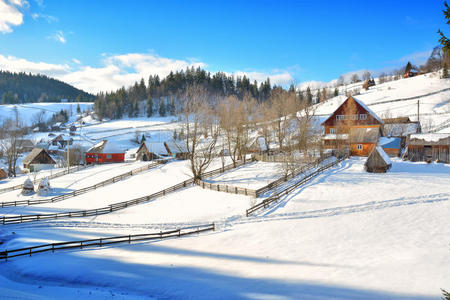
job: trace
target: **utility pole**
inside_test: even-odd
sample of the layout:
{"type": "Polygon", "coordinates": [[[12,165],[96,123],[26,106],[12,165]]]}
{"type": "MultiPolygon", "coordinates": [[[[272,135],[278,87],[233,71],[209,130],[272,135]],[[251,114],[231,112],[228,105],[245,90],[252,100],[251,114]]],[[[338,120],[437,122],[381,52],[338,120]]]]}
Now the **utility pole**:
{"type": "Polygon", "coordinates": [[[69,173],[70,169],[70,163],[69,148],[69,140],[67,143],[67,173],[69,173]]]}
{"type": "Polygon", "coordinates": [[[418,123],[420,123],[420,100],[418,100],[417,103],[417,109],[418,123]]]}

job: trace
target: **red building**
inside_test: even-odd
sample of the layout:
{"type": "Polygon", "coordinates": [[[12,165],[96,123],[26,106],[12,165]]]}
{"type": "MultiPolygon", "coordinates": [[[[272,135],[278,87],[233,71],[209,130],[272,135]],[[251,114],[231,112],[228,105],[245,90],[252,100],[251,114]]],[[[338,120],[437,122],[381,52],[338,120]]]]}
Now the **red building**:
{"type": "Polygon", "coordinates": [[[85,160],[87,164],[96,163],[107,163],[124,162],[125,155],[124,151],[121,150],[112,143],[107,141],[108,140],[104,140],[99,143],[88,149],[85,156],[85,160]]]}

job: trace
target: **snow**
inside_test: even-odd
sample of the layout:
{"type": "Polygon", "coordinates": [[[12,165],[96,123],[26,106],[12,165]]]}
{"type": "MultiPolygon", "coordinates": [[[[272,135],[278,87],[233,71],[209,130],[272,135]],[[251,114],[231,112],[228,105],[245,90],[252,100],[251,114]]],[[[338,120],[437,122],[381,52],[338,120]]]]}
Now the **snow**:
{"type": "Polygon", "coordinates": [[[255,162],[251,164],[242,166],[238,168],[219,175],[215,177],[209,178],[205,181],[215,184],[222,184],[237,187],[247,188],[252,189],[257,189],[261,188],[274,181],[282,177],[282,164],[280,163],[255,162]]]}
{"type": "Polygon", "coordinates": [[[386,153],[381,146],[377,146],[376,149],[384,161],[387,165],[391,165],[392,163],[389,157],[386,153]]]}
{"type": "Polygon", "coordinates": [[[426,134],[414,134],[410,135],[410,139],[416,139],[423,140],[429,142],[437,142],[442,139],[448,138],[450,137],[450,133],[430,133],[426,134]]]}
{"type": "MultiPolygon", "coordinates": [[[[417,121],[417,102],[420,101],[420,121],[422,125],[422,130],[426,132],[433,129],[448,124],[438,132],[450,133],[450,91],[450,79],[440,79],[438,73],[430,73],[409,78],[391,81],[371,87],[368,91],[361,89],[360,95],[355,96],[381,118],[410,117],[411,121],[417,121]],[[408,99],[400,101],[388,102],[398,99],[408,99]],[[387,103],[376,104],[385,101],[387,103]]],[[[323,121],[339,107],[347,98],[343,94],[347,90],[351,90],[352,84],[338,88],[341,95],[330,99],[323,103],[315,105],[315,116],[323,121]]]]}
{"type": "Polygon", "coordinates": [[[53,114],[60,112],[62,110],[66,110],[69,112],[69,116],[76,114],[77,106],[78,104],[82,112],[92,109],[94,103],[90,102],[83,102],[77,103],[31,103],[27,104],[7,105],[0,105],[0,115],[3,119],[10,118],[14,116],[14,107],[16,107],[20,118],[26,125],[31,126],[34,120],[35,115],[40,112],[44,112],[44,120],[49,120],[53,114]]]}
{"type": "MultiPolygon", "coordinates": [[[[45,299],[55,297],[59,299],[289,299],[441,299],[441,288],[450,289],[450,261],[448,217],[450,213],[450,165],[435,163],[414,163],[392,158],[392,167],[388,173],[367,173],[364,169],[365,158],[351,158],[324,172],[268,208],[249,218],[245,217],[245,210],[256,203],[257,199],[241,195],[223,193],[192,186],[129,208],[96,217],[62,219],[0,227],[0,251],[44,243],[150,232],[215,222],[216,231],[183,238],[108,247],[37,254],[32,257],[21,257],[0,263],[0,292],[3,297],[23,299],[45,299]]],[[[373,105],[382,101],[420,96],[421,121],[426,130],[449,121],[449,91],[438,91],[448,88],[450,81],[427,74],[377,85],[357,96],[380,117],[410,116],[412,120],[417,119],[417,99],[373,105]]],[[[153,193],[190,178],[189,164],[185,161],[172,161],[167,164],[141,173],[103,188],[59,202],[33,206],[2,208],[2,215],[25,214],[95,208],[153,193]]],[[[128,149],[139,147],[132,140],[145,134],[148,142],[160,148],[181,126],[170,118],[138,118],[104,122],[80,128],[81,135],[74,137],[90,147],[105,138],[128,149]]],[[[52,193],[60,193],[94,184],[143,165],[138,162],[98,166],[51,180],[52,193]]],[[[207,180],[256,189],[279,177],[277,164],[256,162],[207,180]]],[[[340,95],[316,106],[317,118],[324,118],[334,111],[346,98],[340,95]]],[[[42,196],[22,196],[16,191],[0,195],[1,202],[42,196]]],[[[221,166],[220,159],[211,164],[210,170],[221,166]]]]}
{"type": "MultiPolygon", "coordinates": [[[[66,299],[108,297],[134,299],[145,297],[182,299],[440,299],[440,288],[446,288],[450,280],[448,238],[450,231],[447,220],[450,209],[450,166],[436,163],[429,164],[405,162],[395,159],[390,173],[381,174],[365,173],[363,158],[351,158],[340,165],[323,173],[258,216],[246,218],[243,210],[250,200],[246,197],[190,187],[152,202],[88,220],[68,220],[30,225],[3,227],[5,246],[10,249],[22,246],[50,242],[155,231],[216,221],[217,231],[190,237],[128,245],[40,254],[14,259],[0,265],[0,283],[2,294],[21,298],[35,298],[58,294],[58,298],[66,299]]],[[[187,167],[173,164],[169,169],[181,169],[187,167]]]]}

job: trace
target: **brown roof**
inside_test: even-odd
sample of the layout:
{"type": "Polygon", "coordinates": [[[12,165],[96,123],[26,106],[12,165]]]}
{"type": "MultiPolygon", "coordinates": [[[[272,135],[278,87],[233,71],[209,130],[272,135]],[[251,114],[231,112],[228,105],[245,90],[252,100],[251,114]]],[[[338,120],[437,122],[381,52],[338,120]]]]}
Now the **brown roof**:
{"type": "Polygon", "coordinates": [[[32,162],[37,156],[42,152],[46,153],[44,155],[48,156],[53,163],[56,163],[47,152],[45,149],[39,148],[35,148],[23,159],[22,163],[24,164],[28,164],[32,162]]]}
{"type": "Polygon", "coordinates": [[[349,140],[350,138],[350,143],[377,143],[378,139],[380,135],[380,129],[378,128],[351,128],[350,131],[349,140]]]}
{"type": "Polygon", "coordinates": [[[384,118],[383,121],[386,124],[390,124],[403,123],[401,124],[407,123],[411,123],[411,119],[410,121],[409,117],[398,117],[394,118],[384,118]]]}

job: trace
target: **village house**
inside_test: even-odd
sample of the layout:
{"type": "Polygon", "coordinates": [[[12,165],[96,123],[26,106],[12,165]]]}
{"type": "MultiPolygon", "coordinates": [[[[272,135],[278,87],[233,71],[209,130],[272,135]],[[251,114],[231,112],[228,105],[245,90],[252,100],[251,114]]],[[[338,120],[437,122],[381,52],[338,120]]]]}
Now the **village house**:
{"type": "Polygon", "coordinates": [[[21,153],[28,152],[32,151],[32,150],[35,146],[33,142],[29,139],[21,139],[17,141],[17,142],[19,146],[19,152],[21,153]]]}
{"type": "Polygon", "coordinates": [[[4,169],[0,169],[0,179],[6,179],[7,177],[7,173],[4,169]]]}
{"type": "Polygon", "coordinates": [[[187,159],[188,157],[188,153],[187,148],[185,142],[172,140],[173,141],[167,141],[163,143],[165,148],[167,152],[167,155],[178,159],[187,159]]]}
{"type": "Polygon", "coordinates": [[[384,124],[382,128],[384,136],[388,137],[401,138],[401,146],[403,149],[406,145],[406,139],[410,134],[414,134],[421,133],[421,126],[419,122],[415,121],[415,122],[411,121],[409,117],[399,117],[395,118],[384,118],[383,120],[384,124]]]}
{"type": "Polygon", "coordinates": [[[85,158],[86,163],[90,164],[93,163],[105,163],[124,162],[125,152],[112,142],[105,140],[103,140],[86,151],[85,158]]]}
{"type": "Polygon", "coordinates": [[[324,128],[323,144],[324,148],[337,152],[348,152],[352,155],[361,156],[368,156],[372,150],[377,145],[379,137],[382,135],[381,129],[383,122],[376,114],[361,101],[351,96],[350,96],[321,124],[324,128]]]}
{"type": "Polygon", "coordinates": [[[54,167],[56,163],[55,161],[49,154],[45,149],[39,148],[34,148],[23,160],[22,162],[25,169],[27,169],[31,172],[36,172],[45,169],[53,168],[54,167]]]}
{"type": "Polygon", "coordinates": [[[407,158],[412,161],[425,161],[429,162],[434,161],[448,163],[450,163],[450,133],[429,133],[427,134],[413,134],[408,137],[406,142],[407,148],[407,158]]]}
{"type": "Polygon", "coordinates": [[[137,150],[135,156],[136,160],[146,161],[153,160],[159,158],[158,155],[155,154],[148,149],[151,149],[152,148],[150,143],[145,142],[147,141],[142,141],[141,144],[137,150]]]}
{"type": "Polygon", "coordinates": [[[73,144],[73,138],[70,137],[63,134],[61,134],[57,136],[50,141],[51,145],[56,146],[59,148],[65,148],[68,144],[69,146],[73,144]]]}

